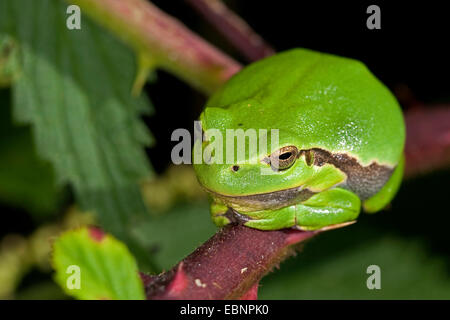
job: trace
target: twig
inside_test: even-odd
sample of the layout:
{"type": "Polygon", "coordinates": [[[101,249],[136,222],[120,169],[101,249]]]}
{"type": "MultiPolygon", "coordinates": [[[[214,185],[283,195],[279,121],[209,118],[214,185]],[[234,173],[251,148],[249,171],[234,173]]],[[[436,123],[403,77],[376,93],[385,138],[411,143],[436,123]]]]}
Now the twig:
{"type": "Polygon", "coordinates": [[[83,11],[99,22],[113,31],[126,42],[134,48],[139,55],[140,67],[145,69],[153,67],[159,67],[176,75],[191,85],[208,94],[212,93],[219,87],[232,75],[240,69],[241,65],[214,47],[192,32],[180,22],[162,11],[148,1],[138,0],[71,0],[70,3],[79,5],[83,11]]]}
{"type": "Polygon", "coordinates": [[[221,0],[185,0],[194,8],[221,33],[249,62],[258,60],[275,53],[275,51],[242,19],[229,9],[226,6],[221,0]]]}
{"type": "Polygon", "coordinates": [[[238,225],[226,226],[186,258],[175,266],[171,271],[155,276],[142,275],[146,289],[147,299],[255,299],[259,280],[283,260],[294,253],[293,245],[297,244],[317,234],[317,232],[305,232],[293,230],[267,231],[262,231],[238,225]]]}
{"type": "Polygon", "coordinates": [[[439,105],[432,107],[421,104],[416,104],[405,113],[405,118],[407,130],[407,138],[405,150],[406,161],[405,176],[410,177],[421,174],[427,173],[433,170],[441,169],[450,167],[450,105],[439,105]]]}

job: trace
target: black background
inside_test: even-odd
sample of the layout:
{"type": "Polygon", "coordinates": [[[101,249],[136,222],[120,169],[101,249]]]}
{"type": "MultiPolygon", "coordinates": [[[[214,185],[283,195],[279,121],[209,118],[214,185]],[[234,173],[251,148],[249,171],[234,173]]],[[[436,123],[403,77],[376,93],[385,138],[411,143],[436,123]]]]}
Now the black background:
{"type": "MultiPolygon", "coordinates": [[[[363,61],[378,78],[394,91],[401,85],[407,85],[416,99],[429,103],[450,101],[449,78],[450,73],[449,52],[449,13],[443,5],[446,2],[380,1],[269,1],[236,1],[227,1],[228,6],[240,16],[277,51],[281,51],[296,47],[302,47],[349,57],[363,61]],[[369,30],[366,26],[366,21],[369,15],[365,12],[370,4],[377,4],[381,10],[381,30],[369,30]]],[[[157,145],[149,150],[149,155],[156,170],[160,173],[170,162],[170,151],[174,144],[170,142],[171,132],[177,128],[186,128],[192,130],[193,121],[199,116],[206,98],[201,94],[193,90],[186,84],[166,73],[157,71],[157,82],[146,87],[156,110],[153,116],[146,120],[157,140],[157,145]]],[[[179,19],[191,29],[216,46],[244,64],[248,63],[239,52],[228,45],[225,39],[192,8],[184,0],[170,1],[158,0],[153,2],[167,13],[179,19]]]]}

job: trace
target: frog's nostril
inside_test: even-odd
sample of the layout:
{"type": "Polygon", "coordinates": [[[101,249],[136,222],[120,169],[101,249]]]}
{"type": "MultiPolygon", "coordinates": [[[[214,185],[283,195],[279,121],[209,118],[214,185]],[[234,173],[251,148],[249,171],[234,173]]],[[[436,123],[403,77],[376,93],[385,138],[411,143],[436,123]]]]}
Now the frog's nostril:
{"type": "Polygon", "coordinates": [[[240,167],[237,165],[233,165],[231,169],[233,172],[237,172],[238,171],[240,167]]]}

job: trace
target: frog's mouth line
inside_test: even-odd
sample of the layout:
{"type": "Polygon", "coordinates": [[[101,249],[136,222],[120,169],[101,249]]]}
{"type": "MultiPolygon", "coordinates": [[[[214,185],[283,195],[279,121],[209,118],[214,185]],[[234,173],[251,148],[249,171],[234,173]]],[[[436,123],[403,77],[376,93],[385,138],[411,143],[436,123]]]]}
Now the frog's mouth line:
{"type": "Polygon", "coordinates": [[[306,200],[316,193],[302,186],[292,188],[265,193],[248,195],[224,195],[205,188],[205,190],[215,198],[220,200],[227,206],[234,210],[245,211],[253,211],[283,208],[306,200]],[[243,209],[245,210],[238,210],[243,209]]]}
{"type": "MultiPolygon", "coordinates": [[[[365,200],[376,194],[387,183],[395,168],[395,166],[382,165],[374,162],[366,166],[361,165],[358,160],[344,153],[340,153],[334,154],[326,150],[318,148],[307,149],[300,152],[310,151],[314,160],[314,165],[320,167],[326,164],[331,164],[346,175],[346,180],[340,184],[343,188],[350,190],[359,196],[361,200],[365,200]]],[[[302,186],[271,192],[249,195],[224,195],[211,190],[203,186],[205,190],[215,198],[219,199],[229,207],[242,211],[253,211],[269,209],[277,209],[298,203],[306,200],[316,193],[302,186]]]]}

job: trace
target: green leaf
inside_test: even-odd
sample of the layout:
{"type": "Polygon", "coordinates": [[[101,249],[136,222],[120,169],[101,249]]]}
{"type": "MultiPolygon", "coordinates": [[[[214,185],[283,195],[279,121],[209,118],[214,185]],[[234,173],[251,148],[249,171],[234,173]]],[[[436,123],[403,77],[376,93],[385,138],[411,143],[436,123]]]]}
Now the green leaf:
{"type": "Polygon", "coordinates": [[[137,263],[125,245],[113,237],[103,233],[99,230],[94,228],[83,228],[65,233],[54,242],[53,249],[52,264],[56,271],[55,280],[63,289],[66,293],[79,299],[101,299],[140,300],[145,299],[144,288],[138,273],[137,263]]]}
{"type": "Polygon", "coordinates": [[[151,144],[150,134],[139,117],[150,112],[150,105],[144,94],[137,98],[130,95],[136,71],[135,58],[131,50],[93,23],[82,13],[81,30],[68,30],[66,24],[68,4],[57,0],[1,0],[0,5],[0,32],[6,32],[15,37],[20,46],[21,73],[13,87],[14,118],[23,123],[31,124],[38,154],[52,163],[59,184],[69,183],[73,188],[76,196],[83,209],[95,211],[103,227],[122,239],[127,239],[128,228],[133,219],[146,211],[138,184],[140,180],[152,175],[144,148],[151,144]]]}
{"type": "Polygon", "coordinates": [[[144,245],[149,249],[153,251],[153,256],[157,265],[164,270],[168,270],[213,235],[217,231],[217,227],[213,223],[210,218],[209,207],[207,201],[202,202],[179,204],[168,212],[159,216],[146,219],[137,224],[133,230],[133,235],[144,245]]]}
{"type": "Polygon", "coordinates": [[[18,47],[13,38],[9,36],[0,34],[0,88],[9,86],[13,81],[17,78],[19,70],[18,53],[18,47]]]}
{"type": "Polygon", "coordinates": [[[38,220],[55,213],[61,200],[61,193],[55,185],[53,172],[51,166],[37,156],[32,143],[31,134],[29,127],[22,127],[14,126],[11,122],[9,90],[3,89],[0,93],[0,200],[8,205],[20,207],[27,210],[38,220]]]}

